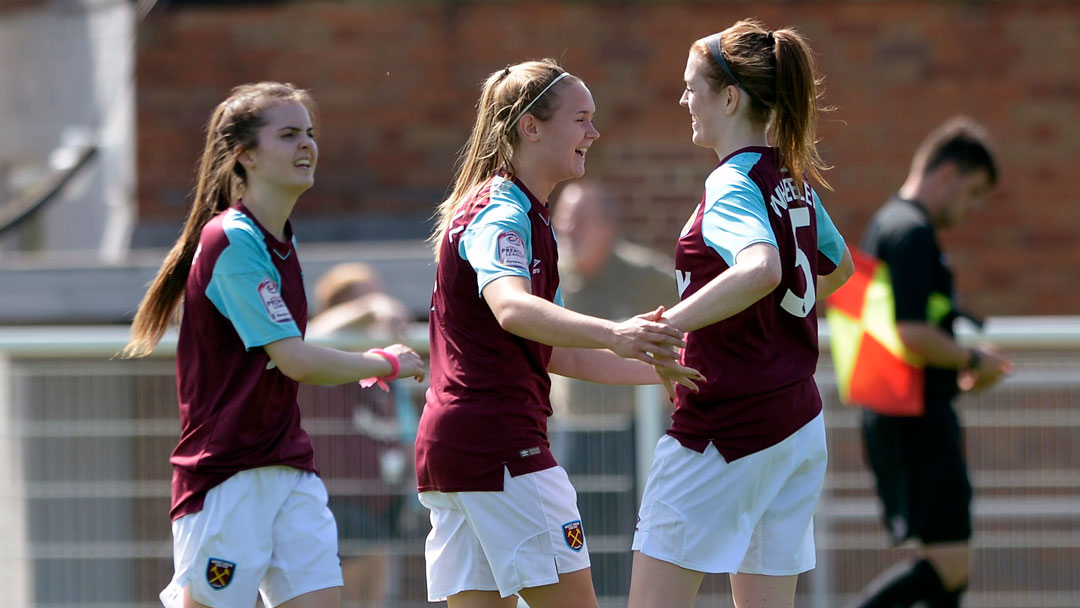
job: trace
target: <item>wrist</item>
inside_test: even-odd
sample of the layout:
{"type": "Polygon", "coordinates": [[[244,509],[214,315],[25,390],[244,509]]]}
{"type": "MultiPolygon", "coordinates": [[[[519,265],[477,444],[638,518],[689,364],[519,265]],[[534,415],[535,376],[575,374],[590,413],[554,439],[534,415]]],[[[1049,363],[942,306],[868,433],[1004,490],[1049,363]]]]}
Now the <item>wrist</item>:
{"type": "Polygon", "coordinates": [[[960,369],[965,371],[977,369],[981,362],[981,352],[976,348],[969,348],[967,351],[967,357],[966,362],[962,365],[960,369]]]}
{"type": "Polygon", "coordinates": [[[374,349],[369,349],[367,352],[381,356],[390,364],[391,369],[390,373],[379,377],[386,381],[391,381],[396,379],[400,371],[400,361],[396,355],[383,349],[376,348],[374,349]]]}

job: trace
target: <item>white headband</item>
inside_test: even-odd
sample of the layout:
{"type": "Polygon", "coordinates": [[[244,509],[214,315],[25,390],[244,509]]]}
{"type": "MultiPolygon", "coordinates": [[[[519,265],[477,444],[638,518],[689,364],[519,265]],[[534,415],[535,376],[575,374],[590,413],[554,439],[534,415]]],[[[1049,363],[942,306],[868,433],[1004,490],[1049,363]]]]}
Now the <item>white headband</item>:
{"type": "Polygon", "coordinates": [[[557,83],[565,77],[570,76],[569,72],[564,71],[554,79],[530,102],[525,107],[510,124],[511,128],[520,120],[543,95],[557,83]]]}

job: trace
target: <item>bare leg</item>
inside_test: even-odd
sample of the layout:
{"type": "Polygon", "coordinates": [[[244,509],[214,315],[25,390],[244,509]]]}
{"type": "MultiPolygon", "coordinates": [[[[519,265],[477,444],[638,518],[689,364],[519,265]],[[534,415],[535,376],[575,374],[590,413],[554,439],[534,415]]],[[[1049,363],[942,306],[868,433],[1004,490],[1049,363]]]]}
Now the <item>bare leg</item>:
{"type": "Polygon", "coordinates": [[[692,608],[705,573],[686,569],[671,563],[653,558],[636,551],[633,558],[633,568],[630,588],[628,608],[692,608]]]}
{"type": "Polygon", "coordinates": [[[449,597],[447,601],[448,608],[516,608],[517,604],[517,596],[511,596],[503,599],[497,591],[464,591],[449,597]]]}
{"type": "Polygon", "coordinates": [[[536,587],[522,589],[518,594],[529,604],[530,608],[597,608],[597,602],[591,576],[591,567],[572,572],[560,574],[558,583],[536,587]]]}
{"type": "Polygon", "coordinates": [[[342,566],[344,585],[343,595],[346,606],[355,606],[359,608],[382,608],[389,580],[390,568],[390,557],[384,554],[373,554],[349,558],[343,561],[342,566]]]}
{"type": "Polygon", "coordinates": [[[794,598],[798,575],[782,576],[773,576],[743,573],[730,574],[733,598],[736,608],[792,608],[794,604],[794,598]]]}
{"type": "Polygon", "coordinates": [[[342,601],[342,587],[332,587],[306,593],[280,604],[278,608],[340,608],[342,601]]]}
{"type": "Polygon", "coordinates": [[[931,563],[941,579],[943,585],[948,592],[964,587],[968,581],[970,569],[970,545],[966,542],[954,542],[952,543],[937,543],[925,545],[923,551],[927,560],[931,563]]]}

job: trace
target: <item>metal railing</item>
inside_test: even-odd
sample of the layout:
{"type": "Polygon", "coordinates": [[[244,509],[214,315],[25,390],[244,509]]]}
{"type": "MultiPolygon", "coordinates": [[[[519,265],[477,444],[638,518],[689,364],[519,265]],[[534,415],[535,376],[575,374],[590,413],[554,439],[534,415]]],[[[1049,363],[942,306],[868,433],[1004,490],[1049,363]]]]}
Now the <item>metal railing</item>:
{"type": "MultiPolygon", "coordinates": [[[[170,469],[167,460],[178,433],[174,376],[174,336],[167,336],[154,356],[137,362],[113,358],[129,337],[127,327],[0,327],[0,584],[5,590],[4,605],[44,608],[104,606],[158,606],[157,593],[167,583],[172,569],[168,519],[170,469]]],[[[991,318],[982,336],[962,331],[962,340],[988,342],[1008,351],[1017,364],[1016,372],[995,389],[958,400],[976,492],[973,574],[966,607],[1080,607],[1080,408],[1080,318],[991,318]]],[[[426,519],[413,494],[407,460],[387,460],[353,437],[356,428],[385,429],[377,449],[396,448],[408,457],[408,423],[403,423],[399,439],[377,416],[400,421],[402,405],[422,405],[422,390],[399,382],[394,401],[372,404],[345,389],[305,389],[300,398],[330,494],[339,501],[343,559],[386,572],[386,607],[425,606],[423,547],[426,519]],[[380,467],[363,469],[364,458],[380,467]]],[[[844,605],[865,583],[899,557],[888,547],[869,475],[862,460],[856,412],[838,403],[828,354],[823,355],[817,379],[825,401],[830,449],[829,471],[817,518],[818,568],[800,579],[797,605],[821,608],[844,605]]],[[[624,606],[632,527],[620,523],[633,513],[653,444],[667,423],[654,391],[640,391],[634,419],[566,416],[560,427],[564,433],[588,433],[604,454],[634,452],[621,469],[613,472],[609,461],[571,474],[583,509],[596,521],[590,539],[594,575],[603,606],[624,606]]],[[[698,606],[731,606],[726,576],[707,576],[698,606]]],[[[354,335],[334,339],[335,346],[362,348],[387,342],[354,335]]],[[[418,325],[406,341],[426,351],[426,328],[418,325]]]]}

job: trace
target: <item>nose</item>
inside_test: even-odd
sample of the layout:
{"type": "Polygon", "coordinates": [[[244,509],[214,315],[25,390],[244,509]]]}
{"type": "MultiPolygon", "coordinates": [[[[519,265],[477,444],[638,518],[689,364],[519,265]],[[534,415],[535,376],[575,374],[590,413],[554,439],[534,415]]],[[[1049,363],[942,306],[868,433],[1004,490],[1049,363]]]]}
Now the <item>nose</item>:
{"type": "Polygon", "coordinates": [[[590,121],[589,124],[589,130],[587,131],[587,135],[590,139],[594,140],[599,138],[600,134],[595,125],[595,124],[590,121]]]}
{"type": "Polygon", "coordinates": [[[688,106],[688,92],[684,89],[680,97],[679,102],[680,105],[686,107],[688,106]]]}

